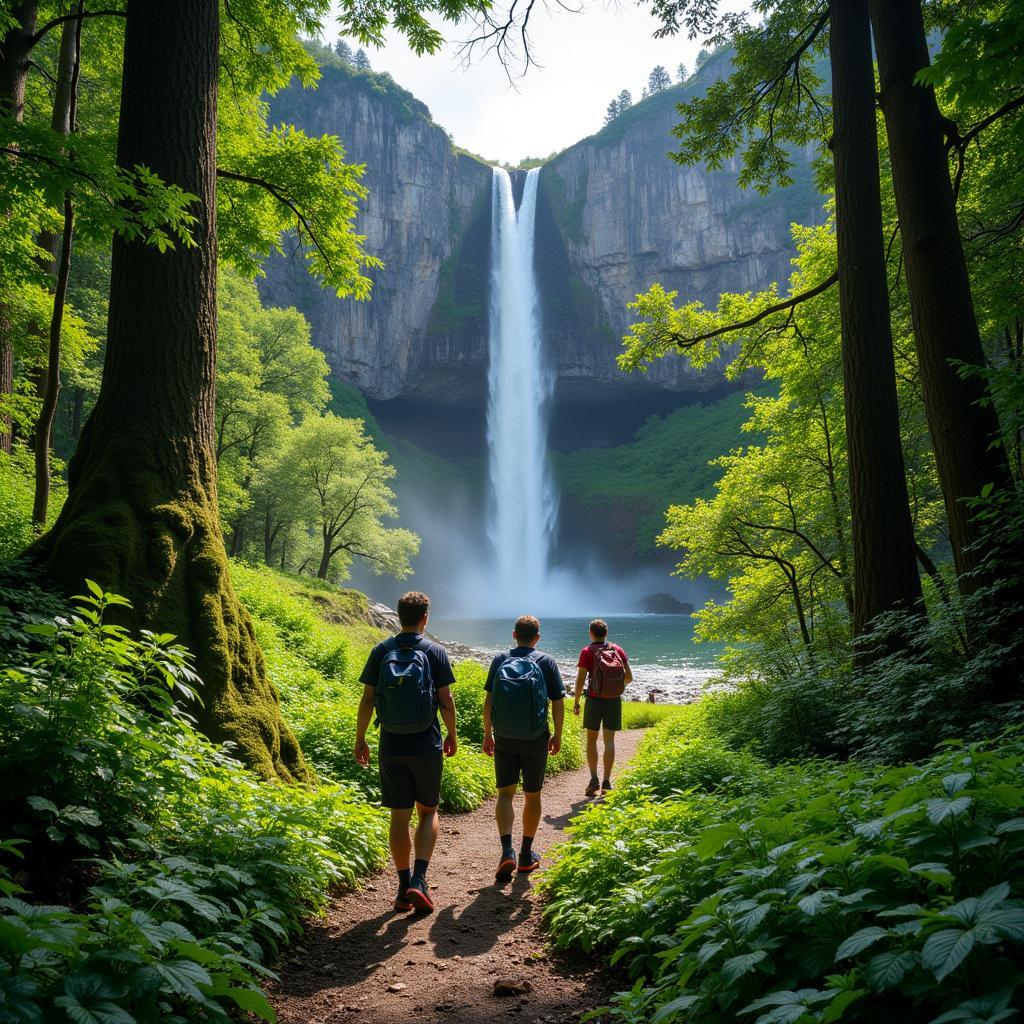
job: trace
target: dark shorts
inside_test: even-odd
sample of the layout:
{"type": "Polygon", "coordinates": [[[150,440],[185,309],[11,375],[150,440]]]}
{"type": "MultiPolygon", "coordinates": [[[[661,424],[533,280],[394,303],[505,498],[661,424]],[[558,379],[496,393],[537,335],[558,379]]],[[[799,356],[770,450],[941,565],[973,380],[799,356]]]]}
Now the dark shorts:
{"type": "Polygon", "coordinates": [[[435,807],[440,801],[440,788],[443,765],[443,755],[441,750],[424,754],[408,755],[384,755],[379,757],[379,768],[383,806],[393,809],[410,809],[417,803],[429,807],[435,807]]]}
{"type": "Polygon", "coordinates": [[[547,761],[549,736],[546,732],[544,735],[534,740],[514,740],[495,737],[494,763],[497,789],[517,785],[521,773],[523,792],[538,792],[542,789],[547,761]]]}
{"type": "Polygon", "coordinates": [[[583,717],[584,729],[597,731],[602,725],[607,732],[619,731],[622,727],[622,698],[601,698],[588,696],[585,701],[583,717]]]}

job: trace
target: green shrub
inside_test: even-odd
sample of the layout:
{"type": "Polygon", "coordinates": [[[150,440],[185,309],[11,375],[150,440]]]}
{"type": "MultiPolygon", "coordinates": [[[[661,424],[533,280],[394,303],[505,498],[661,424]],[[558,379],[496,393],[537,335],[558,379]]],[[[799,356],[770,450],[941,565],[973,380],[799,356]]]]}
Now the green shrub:
{"type": "Polygon", "coordinates": [[[17,643],[5,647],[0,669],[0,768],[5,780],[2,818],[8,831],[0,850],[0,1020],[150,1021],[229,1021],[238,1009],[273,1019],[259,986],[264,960],[301,927],[302,917],[325,904],[327,889],[382,866],[387,852],[387,819],[349,787],[306,790],[262,782],[196,732],[180,706],[194,698],[189,655],[166,638],[143,632],[137,638],[103,621],[108,606],[124,602],[91,584],[76,613],[21,626],[17,643]],[[76,898],[75,911],[34,901],[10,876],[16,859],[21,859],[33,887],[59,884],[76,898]],[[87,875],[77,866],[83,854],[93,855],[87,875]]]}
{"type": "MultiPolygon", "coordinates": [[[[651,860],[634,899],[644,907],[643,927],[621,940],[614,958],[625,962],[638,983],[616,998],[611,1019],[629,1023],[684,1020],[693,1024],[739,1020],[759,1024],[808,1024],[820,1021],[1010,1021],[1024,1005],[1024,906],[1020,899],[1024,876],[1024,741],[1015,736],[1000,743],[950,748],[924,764],[889,769],[815,764],[770,769],[757,790],[728,800],[712,797],[704,828],[686,832],[651,860]]],[[[567,902],[558,892],[547,916],[554,922],[567,902]]]]}
{"type": "Polygon", "coordinates": [[[483,738],[483,708],[485,696],[484,686],[488,670],[476,661],[463,661],[455,665],[456,682],[451,689],[456,703],[458,731],[460,738],[479,746],[483,738]]]}
{"type": "Polygon", "coordinates": [[[558,846],[553,864],[542,876],[541,889],[552,898],[544,911],[547,924],[558,946],[578,945],[588,952],[600,947],[608,948],[643,929],[647,912],[646,895],[638,884],[668,845],[691,833],[706,819],[700,808],[683,800],[655,802],[644,800],[629,802],[607,798],[602,803],[592,805],[571,825],[571,840],[558,846]]]}
{"type": "Polygon", "coordinates": [[[471,811],[495,792],[495,786],[493,762],[473,746],[461,744],[455,758],[445,758],[441,784],[441,807],[446,810],[460,812],[471,811]]]}
{"type": "Polygon", "coordinates": [[[675,717],[682,713],[682,708],[678,705],[660,704],[628,701],[623,703],[623,719],[622,726],[624,730],[647,729],[658,725],[667,719],[675,717]]]}

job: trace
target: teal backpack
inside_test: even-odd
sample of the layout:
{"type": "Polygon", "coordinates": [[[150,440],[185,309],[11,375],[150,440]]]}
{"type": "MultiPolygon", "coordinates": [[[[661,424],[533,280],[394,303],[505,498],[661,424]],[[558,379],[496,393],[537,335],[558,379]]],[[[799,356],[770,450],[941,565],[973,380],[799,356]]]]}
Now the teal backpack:
{"type": "Polygon", "coordinates": [[[396,646],[386,653],[381,663],[375,695],[377,725],[386,732],[397,734],[412,734],[424,732],[436,721],[437,703],[428,659],[424,651],[417,648],[396,646]]]}
{"type": "Polygon", "coordinates": [[[520,740],[535,740],[548,731],[547,707],[548,703],[547,687],[543,672],[537,662],[530,656],[506,656],[496,671],[492,689],[492,721],[494,733],[503,739],[520,740]]]}

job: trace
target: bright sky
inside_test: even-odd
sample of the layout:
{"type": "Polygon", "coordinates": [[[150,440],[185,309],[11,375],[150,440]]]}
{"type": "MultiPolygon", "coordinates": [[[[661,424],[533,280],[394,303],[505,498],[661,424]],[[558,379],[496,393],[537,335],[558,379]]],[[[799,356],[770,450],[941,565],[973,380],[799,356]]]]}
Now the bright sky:
{"type": "MultiPolygon", "coordinates": [[[[457,27],[448,31],[452,42],[436,56],[417,58],[397,36],[380,50],[367,49],[373,69],[390,73],[396,81],[429,106],[434,120],[452,133],[457,144],[486,158],[514,163],[526,157],[543,157],[599,130],[609,101],[625,87],[638,99],[652,67],[662,63],[675,81],[680,60],[692,71],[701,41],[690,41],[684,33],[665,39],[652,38],[658,23],[644,6],[609,3],[605,0],[580,0],[582,13],[571,13],[553,2],[537,3],[530,22],[532,51],[540,67],[532,67],[512,84],[493,54],[480,54],[471,67],[463,67],[456,42],[466,37],[469,28],[457,27]]],[[[721,10],[740,10],[747,4],[738,0],[721,3],[721,10]]],[[[333,43],[337,33],[325,25],[325,40],[333,43]]]]}

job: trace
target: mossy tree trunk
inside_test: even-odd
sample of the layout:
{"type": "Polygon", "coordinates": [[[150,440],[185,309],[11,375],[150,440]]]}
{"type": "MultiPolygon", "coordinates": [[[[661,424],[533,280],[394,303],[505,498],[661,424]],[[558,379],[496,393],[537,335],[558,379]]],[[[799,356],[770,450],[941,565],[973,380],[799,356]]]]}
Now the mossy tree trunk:
{"type": "Polygon", "coordinates": [[[902,449],[884,248],[868,0],[831,0],[830,35],[834,122],[833,149],[836,183],[836,212],[843,377],[847,437],[854,577],[853,620],[855,636],[864,634],[878,615],[897,609],[908,610],[923,603],[916,561],[902,449]]]}
{"type": "Polygon", "coordinates": [[[70,466],[68,499],[54,527],[31,551],[67,592],[78,592],[86,576],[133,601],[129,626],[176,634],[195,654],[204,705],[197,716],[204,731],[215,740],[233,740],[242,759],[266,776],[302,781],[310,777],[295,739],[284,722],[249,617],[232,590],[217,509],[214,434],[216,331],[216,273],[215,166],[218,57],[218,0],[128,0],[117,161],[124,167],[144,166],[195,195],[194,246],[179,245],[164,253],[140,242],[115,239],[112,254],[108,336],[101,390],[70,466]]]}

